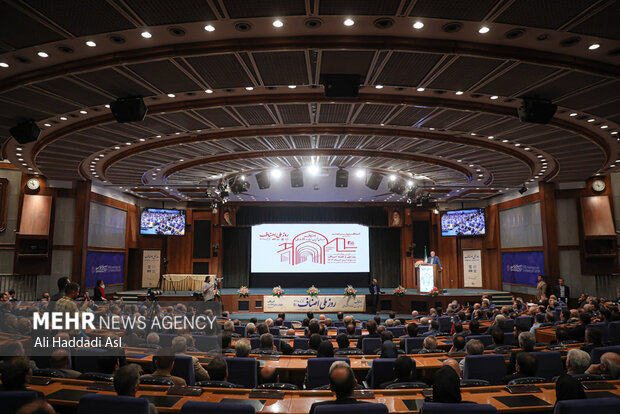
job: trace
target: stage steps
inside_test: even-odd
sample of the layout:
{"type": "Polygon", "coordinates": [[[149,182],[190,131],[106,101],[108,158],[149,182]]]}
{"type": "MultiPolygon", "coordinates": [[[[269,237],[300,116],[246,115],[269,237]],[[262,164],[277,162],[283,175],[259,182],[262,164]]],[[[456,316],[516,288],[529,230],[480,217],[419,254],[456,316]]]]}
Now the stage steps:
{"type": "Polygon", "coordinates": [[[512,294],[509,292],[496,292],[491,294],[493,303],[498,307],[503,306],[512,306],[512,294]]]}

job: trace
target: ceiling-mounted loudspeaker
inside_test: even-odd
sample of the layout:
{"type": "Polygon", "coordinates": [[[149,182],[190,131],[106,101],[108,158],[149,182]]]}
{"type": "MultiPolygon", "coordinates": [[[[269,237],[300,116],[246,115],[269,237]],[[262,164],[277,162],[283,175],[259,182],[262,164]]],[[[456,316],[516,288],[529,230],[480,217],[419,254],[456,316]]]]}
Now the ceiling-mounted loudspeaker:
{"type": "Polygon", "coordinates": [[[143,97],[130,97],[126,98],[120,98],[110,104],[110,109],[114,117],[118,123],[138,122],[143,120],[147,112],[147,108],[142,98],[143,97]]]}
{"type": "Polygon", "coordinates": [[[25,144],[36,141],[39,136],[41,131],[34,121],[30,120],[21,123],[14,127],[10,129],[10,133],[16,141],[20,144],[25,144]]]}
{"type": "Polygon", "coordinates": [[[348,186],[348,180],[349,172],[343,168],[339,168],[336,173],[336,187],[341,188],[349,187],[348,186]]]}
{"type": "Polygon", "coordinates": [[[357,98],[359,95],[359,87],[361,83],[361,76],[358,74],[322,74],[319,81],[324,87],[324,91],[325,97],[332,98],[357,98]]]}
{"type": "Polygon", "coordinates": [[[268,189],[270,186],[270,179],[269,174],[267,171],[263,171],[256,174],[256,178],[259,189],[268,189]]]}
{"type": "Polygon", "coordinates": [[[366,184],[367,187],[373,190],[377,190],[384,176],[380,174],[375,172],[370,173],[372,174],[367,175],[366,184]]]}
{"type": "Polygon", "coordinates": [[[518,116],[522,122],[527,122],[545,124],[549,123],[557,109],[557,105],[551,103],[551,101],[546,99],[524,97],[522,105],[518,109],[518,116]]]}
{"type": "Polygon", "coordinates": [[[290,173],[291,187],[295,188],[299,188],[304,186],[303,176],[303,172],[298,168],[294,168],[290,173]]]}
{"type": "Polygon", "coordinates": [[[388,189],[392,192],[401,195],[406,191],[406,184],[404,179],[400,177],[396,179],[396,180],[388,182],[388,189]]]}
{"type": "Polygon", "coordinates": [[[241,194],[239,193],[247,192],[250,188],[250,184],[248,181],[236,179],[230,186],[231,192],[234,194],[241,194]]]}

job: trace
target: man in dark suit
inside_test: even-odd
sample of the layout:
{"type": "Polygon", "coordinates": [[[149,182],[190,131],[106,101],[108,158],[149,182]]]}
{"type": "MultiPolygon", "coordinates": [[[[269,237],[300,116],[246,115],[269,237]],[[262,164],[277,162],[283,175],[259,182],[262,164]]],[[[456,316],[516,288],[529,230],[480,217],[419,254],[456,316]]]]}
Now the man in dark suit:
{"type": "Polygon", "coordinates": [[[336,394],[336,400],[332,400],[317,402],[313,403],[309,412],[309,414],[314,414],[315,408],[320,405],[349,404],[364,403],[363,401],[358,401],[352,397],[353,392],[357,384],[357,381],[351,368],[345,361],[336,361],[331,366],[329,372],[330,390],[336,394]]]}
{"type": "Polygon", "coordinates": [[[557,298],[562,302],[563,302],[568,305],[568,301],[570,297],[570,291],[569,287],[564,284],[564,279],[559,277],[558,281],[558,285],[554,287],[554,292],[557,298]]]}
{"type": "Polygon", "coordinates": [[[518,354],[516,361],[516,372],[513,374],[505,376],[502,381],[507,384],[514,379],[530,377],[534,377],[536,373],[538,364],[536,356],[534,354],[527,352],[522,352],[518,354]]]}
{"type": "Polygon", "coordinates": [[[377,312],[378,297],[381,292],[381,291],[376,279],[373,279],[371,284],[369,287],[369,291],[371,296],[370,301],[371,299],[371,313],[376,314],[377,312]]]}

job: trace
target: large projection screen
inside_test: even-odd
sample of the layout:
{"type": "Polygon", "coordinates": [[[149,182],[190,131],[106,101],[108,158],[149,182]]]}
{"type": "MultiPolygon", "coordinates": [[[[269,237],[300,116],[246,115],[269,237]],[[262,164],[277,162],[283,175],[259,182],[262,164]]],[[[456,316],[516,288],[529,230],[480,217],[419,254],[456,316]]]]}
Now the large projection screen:
{"type": "Polygon", "coordinates": [[[368,227],[355,224],[264,224],[252,226],[251,245],[251,273],[364,273],[370,271],[369,254],[369,238],[368,227]]]}

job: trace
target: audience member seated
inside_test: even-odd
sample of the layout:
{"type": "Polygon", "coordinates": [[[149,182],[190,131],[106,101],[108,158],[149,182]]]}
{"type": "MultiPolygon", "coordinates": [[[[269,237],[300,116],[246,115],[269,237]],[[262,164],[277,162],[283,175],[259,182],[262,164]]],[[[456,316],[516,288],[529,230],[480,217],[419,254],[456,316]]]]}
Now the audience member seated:
{"type": "MultiPolygon", "coordinates": [[[[362,348],[362,343],[364,338],[379,338],[380,336],[377,331],[377,322],[374,320],[369,320],[366,324],[366,329],[368,333],[369,334],[361,336],[357,343],[357,348],[361,350],[362,348]]],[[[348,325],[347,328],[347,335],[350,335],[348,331],[348,325]]],[[[353,329],[353,335],[355,335],[355,331],[353,329]]]]}
{"type": "Polygon", "coordinates": [[[249,338],[258,336],[258,334],[256,332],[256,327],[254,323],[251,322],[246,325],[246,337],[249,338]]]}
{"type": "MultiPolygon", "coordinates": [[[[172,339],[172,349],[175,355],[189,356],[187,353],[187,345],[186,338],[182,336],[178,336],[172,339]]],[[[193,363],[195,379],[197,381],[208,380],[209,376],[206,370],[202,366],[199,361],[197,357],[191,356],[193,363]]]]}
{"type": "Polygon", "coordinates": [[[439,352],[437,349],[437,340],[435,336],[431,335],[426,337],[423,342],[423,349],[421,349],[418,353],[422,354],[426,353],[430,353],[439,352]]]}
{"type": "Polygon", "coordinates": [[[586,326],[591,323],[591,314],[587,312],[583,312],[579,314],[579,318],[581,323],[574,328],[570,329],[569,334],[571,338],[579,342],[584,342],[585,338],[585,334],[586,326]]]}
{"type": "Polygon", "coordinates": [[[438,321],[436,319],[432,319],[430,323],[430,329],[421,336],[429,336],[431,335],[436,336],[440,334],[438,321]]]}
{"type": "Polygon", "coordinates": [[[534,354],[527,352],[522,352],[518,354],[516,361],[516,372],[512,374],[507,375],[503,378],[503,382],[507,384],[512,380],[519,378],[534,377],[536,373],[538,364],[537,358],[534,354]]]}
{"type": "MultiPolygon", "coordinates": [[[[351,324],[346,325],[346,333],[349,339],[358,339],[361,337],[356,334],[356,328],[354,324],[353,323],[349,323],[351,324]]],[[[358,343],[360,342],[359,340],[358,343]]]]}
{"type": "Polygon", "coordinates": [[[576,379],[570,375],[566,374],[561,374],[557,379],[555,388],[556,390],[556,404],[558,400],[559,401],[568,400],[585,399],[586,397],[584,389],[581,383],[576,379]]]}
{"type": "Polygon", "coordinates": [[[419,329],[417,324],[415,323],[410,323],[406,325],[406,332],[407,334],[401,337],[399,343],[399,348],[405,351],[405,346],[406,338],[413,338],[418,336],[419,329]]]}
{"type": "Polygon", "coordinates": [[[442,364],[442,366],[448,366],[452,368],[456,372],[460,379],[462,376],[462,371],[458,361],[456,359],[452,358],[447,358],[442,364]]]}
{"type": "MultiPolygon", "coordinates": [[[[2,368],[2,386],[0,390],[9,391],[24,391],[28,389],[27,386],[32,376],[32,369],[31,369],[28,357],[18,356],[7,360],[2,368]]],[[[37,391],[39,398],[43,398],[43,394],[37,391]]]]}
{"type": "Polygon", "coordinates": [[[249,356],[251,349],[251,345],[249,340],[247,339],[241,339],[236,342],[235,347],[235,356],[244,358],[249,356]]]}
{"type": "Polygon", "coordinates": [[[186,386],[186,381],[182,378],[170,374],[172,370],[174,365],[175,356],[171,348],[160,348],[157,353],[153,361],[156,369],[152,374],[146,374],[142,377],[154,377],[167,378],[172,380],[176,386],[186,386]]]}
{"type": "Polygon", "coordinates": [[[250,353],[253,354],[263,354],[276,355],[280,355],[281,353],[275,349],[273,338],[273,335],[267,333],[263,333],[260,337],[260,348],[252,349],[250,353]]]}
{"type": "Polygon", "coordinates": [[[209,375],[210,380],[219,383],[213,385],[222,385],[226,386],[237,387],[237,385],[232,383],[228,382],[228,369],[226,360],[220,356],[215,356],[208,364],[206,369],[209,375]]]}
{"type": "Polygon", "coordinates": [[[221,345],[222,347],[222,351],[221,349],[222,354],[233,353],[235,353],[235,349],[231,347],[232,341],[232,337],[229,332],[223,332],[222,335],[222,341],[221,345]]]}
{"type": "MultiPolygon", "coordinates": [[[[472,339],[466,342],[466,349],[467,355],[482,355],[484,352],[484,345],[480,340],[476,339],[472,339]]],[[[464,357],[459,363],[461,371],[465,370],[464,369],[465,359],[464,357]]]]}
{"type": "Polygon", "coordinates": [[[330,340],[325,340],[320,343],[319,348],[317,352],[317,357],[322,358],[330,358],[334,357],[334,350],[333,345],[330,340]]]}
{"type": "Polygon", "coordinates": [[[577,343],[577,341],[573,339],[570,338],[569,334],[569,330],[565,327],[561,326],[557,327],[555,332],[556,336],[556,344],[559,345],[564,345],[577,343]]]}
{"type": "Polygon", "coordinates": [[[601,330],[595,327],[587,327],[585,331],[585,342],[580,349],[590,354],[592,349],[603,346],[602,339],[603,341],[603,336],[601,330]]]}
{"type": "Polygon", "coordinates": [[[460,378],[453,368],[449,366],[443,366],[433,375],[433,402],[444,403],[461,403],[460,382],[460,378]]]}
{"type": "Polygon", "coordinates": [[[362,354],[362,350],[355,347],[351,347],[347,334],[343,333],[337,335],[336,340],[338,345],[338,349],[334,351],[334,355],[358,355],[362,354]]]}
{"type": "Polygon", "coordinates": [[[466,342],[465,336],[461,334],[456,334],[455,336],[454,334],[452,346],[449,351],[449,353],[458,352],[465,352],[466,342]]]}
{"type": "MultiPolygon", "coordinates": [[[[488,350],[493,350],[501,346],[504,346],[504,330],[498,326],[494,329],[491,333],[493,340],[493,344],[489,345],[484,349],[488,350]]],[[[500,316],[502,315],[498,315],[498,317],[500,316]]]]}
{"type": "Polygon", "coordinates": [[[513,374],[516,370],[516,360],[518,355],[523,352],[533,352],[536,344],[535,334],[528,332],[522,332],[518,337],[518,341],[520,350],[514,351],[511,354],[510,360],[507,369],[507,375],[513,374]]]}
{"type": "Polygon", "coordinates": [[[160,347],[159,343],[160,341],[159,335],[155,332],[150,332],[146,337],[146,342],[147,343],[138,345],[141,347],[145,347],[155,349],[159,349],[160,347]]]}
{"type": "Polygon", "coordinates": [[[568,351],[566,361],[566,370],[569,375],[577,375],[584,374],[590,365],[590,354],[584,351],[576,349],[572,349],[568,351]]]}
{"type": "Polygon", "coordinates": [[[399,355],[396,359],[394,363],[394,380],[390,381],[384,383],[379,385],[379,388],[385,388],[389,385],[399,383],[411,382],[415,372],[416,367],[415,365],[415,361],[408,356],[404,355],[399,355]]]}
{"type": "Polygon", "coordinates": [[[265,366],[259,370],[258,377],[258,384],[266,384],[279,383],[279,376],[276,368],[269,366],[265,366]]]}
{"type": "Polygon", "coordinates": [[[607,352],[601,356],[599,364],[593,364],[587,369],[585,373],[590,374],[607,375],[614,379],[620,379],[620,355],[614,352],[607,352]]]}
{"type": "Polygon", "coordinates": [[[21,407],[15,414],[56,414],[55,409],[47,401],[43,400],[37,400],[26,404],[21,407]]]}
{"type": "Polygon", "coordinates": [[[53,350],[50,360],[50,368],[58,370],[63,372],[66,378],[70,378],[74,379],[80,377],[81,373],[77,371],[68,368],[70,360],[69,359],[69,355],[67,350],[63,348],[53,350]]]}
{"type": "MultiPolygon", "coordinates": [[[[122,396],[134,397],[138,388],[140,380],[140,367],[136,364],[128,364],[118,369],[114,376],[113,384],[117,395],[122,396]]],[[[149,402],[149,414],[157,414],[158,412],[154,404],[149,402]]]]}
{"type": "Polygon", "coordinates": [[[357,384],[357,381],[351,368],[345,361],[336,361],[331,366],[329,372],[329,376],[330,390],[336,394],[336,400],[330,400],[313,403],[308,414],[314,414],[315,408],[322,405],[349,404],[363,403],[363,401],[358,401],[352,397],[353,392],[357,384]]]}
{"type": "Polygon", "coordinates": [[[480,329],[479,321],[477,320],[471,320],[469,324],[469,330],[471,335],[478,335],[480,334],[479,327],[480,329]]]}

